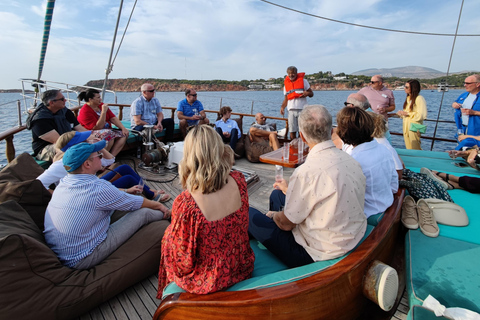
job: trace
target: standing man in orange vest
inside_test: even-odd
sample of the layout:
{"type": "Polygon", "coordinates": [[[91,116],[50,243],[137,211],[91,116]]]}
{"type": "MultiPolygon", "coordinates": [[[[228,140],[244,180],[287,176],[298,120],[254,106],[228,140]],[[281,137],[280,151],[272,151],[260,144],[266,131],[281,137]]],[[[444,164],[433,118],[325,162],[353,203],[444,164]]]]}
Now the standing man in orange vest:
{"type": "Polygon", "coordinates": [[[298,117],[300,113],[307,104],[307,100],[306,97],[313,97],[314,94],[307,80],[304,79],[305,73],[297,73],[297,69],[294,65],[287,68],[287,75],[284,81],[284,89],[283,89],[285,97],[281,107],[281,115],[284,115],[286,106],[288,111],[288,116],[290,139],[296,139],[296,134],[299,130],[298,125],[298,117]]]}

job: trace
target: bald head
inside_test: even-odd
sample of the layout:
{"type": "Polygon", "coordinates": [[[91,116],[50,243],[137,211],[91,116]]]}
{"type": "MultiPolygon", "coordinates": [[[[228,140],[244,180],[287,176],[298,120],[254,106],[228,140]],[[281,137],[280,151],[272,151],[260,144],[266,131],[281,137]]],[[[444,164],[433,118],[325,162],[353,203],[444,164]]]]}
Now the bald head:
{"type": "Polygon", "coordinates": [[[255,116],[256,123],[262,125],[264,125],[266,123],[266,119],[264,115],[261,113],[257,113],[255,116]]]}
{"type": "Polygon", "coordinates": [[[362,108],[360,109],[366,110],[371,107],[369,102],[365,95],[358,93],[353,93],[349,95],[346,102],[352,104],[354,108],[355,107],[362,108]]]}

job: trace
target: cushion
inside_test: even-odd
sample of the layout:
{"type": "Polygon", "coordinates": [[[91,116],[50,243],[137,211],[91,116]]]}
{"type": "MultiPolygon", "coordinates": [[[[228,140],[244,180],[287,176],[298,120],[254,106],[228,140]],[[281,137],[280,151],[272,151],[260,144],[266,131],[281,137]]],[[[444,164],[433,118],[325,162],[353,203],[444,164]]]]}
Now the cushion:
{"type": "MultiPolygon", "coordinates": [[[[244,290],[266,288],[286,284],[305,278],[318,273],[345,258],[349,253],[335,259],[319,261],[299,267],[289,269],[261,244],[255,240],[251,240],[250,244],[255,254],[255,264],[253,273],[251,278],[247,279],[236,284],[225,291],[239,291],[244,290]]],[[[170,282],[165,288],[162,294],[162,299],[168,295],[178,292],[186,292],[178,286],[174,282],[170,282]]],[[[361,244],[370,234],[374,227],[368,224],[365,234],[357,246],[361,244]]]]}
{"type": "Polygon", "coordinates": [[[29,214],[40,230],[44,230],[44,217],[46,208],[51,198],[51,194],[43,185],[40,181],[36,179],[44,170],[38,165],[32,156],[27,153],[22,153],[5,167],[0,172],[0,203],[10,200],[18,202],[22,207],[29,214]]]}
{"type": "Polygon", "coordinates": [[[42,240],[42,235],[24,210],[13,201],[0,204],[0,277],[2,281],[0,288],[0,309],[2,313],[1,318],[12,319],[20,318],[27,319],[72,319],[101,304],[129,287],[158,272],[161,248],[161,240],[164,232],[169,223],[163,220],[150,223],[142,228],[99,265],[87,270],[76,270],[63,266],[50,248],[42,240]],[[8,232],[3,229],[7,219],[17,217],[18,222],[8,225],[8,232]]]}
{"type": "Polygon", "coordinates": [[[411,230],[407,233],[405,250],[406,258],[407,290],[409,298],[409,306],[421,305],[428,295],[431,295],[447,308],[454,307],[465,308],[480,313],[480,292],[479,288],[480,278],[480,245],[443,236],[433,238],[423,235],[421,230],[411,230]]]}

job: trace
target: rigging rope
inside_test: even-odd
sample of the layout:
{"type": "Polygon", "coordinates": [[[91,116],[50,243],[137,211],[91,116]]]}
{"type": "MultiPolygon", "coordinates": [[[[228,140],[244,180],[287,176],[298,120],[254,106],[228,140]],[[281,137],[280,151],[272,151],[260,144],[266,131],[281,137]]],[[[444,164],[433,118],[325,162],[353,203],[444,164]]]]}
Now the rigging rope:
{"type": "MultiPolygon", "coordinates": [[[[454,36],[452,47],[449,61],[446,74],[446,79],[448,79],[449,73],[450,68],[454,50],[456,40],[459,26],[462,12],[463,8],[464,0],[462,0],[456,29],[455,34],[455,38],[454,36]]],[[[435,127],[431,146],[431,150],[433,150],[434,144],[440,116],[442,106],[445,93],[445,90],[443,90],[439,108],[438,110],[437,119],[435,127]]],[[[446,84],[448,85],[448,80],[446,84]]]]}
{"type": "Polygon", "coordinates": [[[40,54],[39,67],[37,80],[40,80],[42,74],[48,42],[49,38],[50,30],[53,14],[55,2],[55,0],[48,0],[46,7],[46,10],[44,26],[44,32],[42,42],[41,50],[40,54]]]}
{"type": "MultiPolygon", "coordinates": [[[[392,29],[377,27],[359,24],[333,19],[317,15],[312,14],[291,8],[284,6],[265,0],[259,0],[265,3],[285,9],[291,11],[305,15],[329,21],[348,25],[365,28],[373,29],[383,31],[412,34],[422,35],[439,36],[455,36],[453,37],[462,36],[480,36],[480,34],[460,34],[454,33],[456,34],[435,33],[423,32],[412,31],[392,29]]],[[[463,6],[463,0],[462,2],[462,8],[463,6]]],[[[458,25],[457,28],[458,31],[458,25]]]]}

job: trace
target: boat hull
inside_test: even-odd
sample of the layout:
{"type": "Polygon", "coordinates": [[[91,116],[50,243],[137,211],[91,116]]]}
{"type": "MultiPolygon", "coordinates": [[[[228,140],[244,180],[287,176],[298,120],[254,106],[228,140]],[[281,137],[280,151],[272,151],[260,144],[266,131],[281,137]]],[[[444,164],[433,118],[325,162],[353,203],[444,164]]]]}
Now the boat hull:
{"type": "MultiPolygon", "coordinates": [[[[404,190],[400,189],[395,196],[394,202],[378,225],[365,240],[355,250],[342,260],[328,268],[310,277],[287,284],[261,289],[238,291],[219,292],[206,295],[199,295],[187,293],[178,293],[167,296],[158,307],[153,319],[206,319],[210,320],[230,318],[235,319],[290,319],[294,318],[303,319],[357,319],[363,314],[372,312],[366,309],[377,308],[382,313],[387,314],[363,296],[363,282],[367,269],[375,259],[391,265],[403,265],[393,260],[403,259],[403,255],[395,255],[401,228],[400,219],[404,190]]],[[[403,291],[404,282],[399,290],[403,291]]]]}

